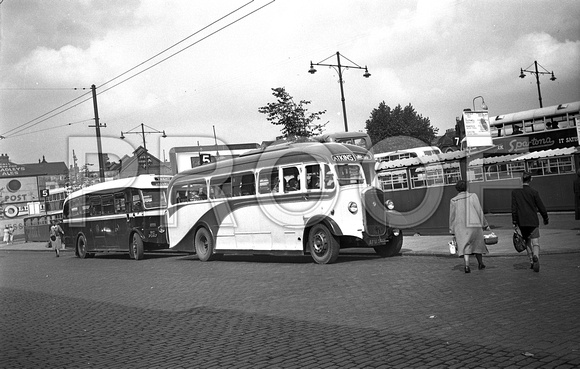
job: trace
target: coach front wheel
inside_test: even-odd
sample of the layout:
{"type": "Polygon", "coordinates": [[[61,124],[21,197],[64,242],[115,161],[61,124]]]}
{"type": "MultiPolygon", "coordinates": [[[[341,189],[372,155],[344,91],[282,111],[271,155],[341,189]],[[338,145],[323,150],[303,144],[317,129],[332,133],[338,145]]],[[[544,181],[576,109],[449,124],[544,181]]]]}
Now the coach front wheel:
{"type": "Polygon", "coordinates": [[[196,253],[200,261],[209,261],[213,259],[214,255],[213,256],[214,246],[214,241],[210,233],[207,229],[202,227],[203,228],[198,229],[195,235],[194,244],[196,253]]]}
{"type": "Polygon", "coordinates": [[[338,257],[340,245],[337,239],[324,224],[318,224],[313,226],[309,233],[308,243],[311,255],[315,262],[319,264],[326,264],[335,262],[338,257]]]}
{"type": "Polygon", "coordinates": [[[78,257],[82,259],[94,257],[94,253],[87,252],[87,244],[85,236],[81,234],[78,238],[77,241],[76,248],[75,252],[78,257]]]}
{"type": "Polygon", "coordinates": [[[142,260],[144,257],[144,247],[143,242],[139,234],[138,233],[134,233],[132,237],[132,241],[130,247],[130,256],[136,260],[142,260]]]}

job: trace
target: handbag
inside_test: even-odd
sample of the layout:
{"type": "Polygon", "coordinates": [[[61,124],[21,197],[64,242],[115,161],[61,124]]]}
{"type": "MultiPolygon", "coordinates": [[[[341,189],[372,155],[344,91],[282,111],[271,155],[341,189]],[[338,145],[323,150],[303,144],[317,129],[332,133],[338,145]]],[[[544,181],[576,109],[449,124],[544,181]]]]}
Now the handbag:
{"type": "Polygon", "coordinates": [[[449,250],[450,254],[452,255],[456,255],[457,253],[457,244],[455,238],[452,239],[452,240],[448,242],[449,250]]]}
{"type": "Polygon", "coordinates": [[[497,244],[498,242],[498,236],[493,232],[491,232],[487,234],[484,234],[484,240],[486,245],[490,245],[497,244]]]}
{"type": "Polygon", "coordinates": [[[51,235],[50,238],[52,241],[56,241],[56,236],[55,235],[51,235]]]}
{"type": "Polygon", "coordinates": [[[526,248],[525,241],[518,229],[514,229],[513,239],[513,243],[515,250],[519,253],[525,250],[526,248]]]}

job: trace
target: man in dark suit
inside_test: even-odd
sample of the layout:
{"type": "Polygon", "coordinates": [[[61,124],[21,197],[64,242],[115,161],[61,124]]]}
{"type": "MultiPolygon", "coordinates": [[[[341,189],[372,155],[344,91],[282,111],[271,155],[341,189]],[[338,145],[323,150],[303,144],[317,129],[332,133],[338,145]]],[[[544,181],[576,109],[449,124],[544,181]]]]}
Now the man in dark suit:
{"type": "Polygon", "coordinates": [[[512,191],[512,203],[511,207],[512,213],[512,221],[515,228],[519,228],[523,237],[526,242],[527,254],[530,259],[531,267],[535,272],[539,272],[539,260],[540,248],[539,239],[540,235],[539,228],[539,222],[537,214],[539,212],[543,219],[544,225],[548,225],[549,221],[548,214],[538,192],[530,186],[532,179],[532,175],[528,172],[524,172],[522,177],[523,183],[523,188],[512,191]]]}

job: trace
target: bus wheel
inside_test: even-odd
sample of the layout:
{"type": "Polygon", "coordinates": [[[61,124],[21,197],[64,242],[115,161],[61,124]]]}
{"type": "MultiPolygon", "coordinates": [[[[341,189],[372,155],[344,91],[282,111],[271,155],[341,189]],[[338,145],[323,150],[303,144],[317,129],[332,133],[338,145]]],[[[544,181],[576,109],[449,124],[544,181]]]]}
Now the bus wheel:
{"type": "Polygon", "coordinates": [[[209,261],[213,259],[214,243],[213,238],[207,229],[203,227],[196,231],[194,243],[196,253],[200,261],[209,261]]]}
{"type": "Polygon", "coordinates": [[[141,238],[138,233],[134,233],[132,237],[132,241],[130,247],[130,256],[136,260],[142,260],[144,257],[144,247],[143,242],[141,238]]]}
{"type": "Polygon", "coordinates": [[[87,252],[87,246],[86,239],[84,235],[80,235],[77,241],[76,250],[76,254],[80,259],[90,258],[94,256],[94,253],[91,253],[87,252]]]}
{"type": "Polygon", "coordinates": [[[321,264],[326,264],[335,262],[338,257],[340,246],[337,239],[324,224],[317,224],[310,229],[308,242],[311,256],[316,263],[321,264]]]}
{"type": "Polygon", "coordinates": [[[399,235],[392,238],[386,245],[378,247],[374,247],[375,252],[382,257],[389,257],[397,255],[400,253],[403,243],[403,234],[401,230],[399,235]]]}

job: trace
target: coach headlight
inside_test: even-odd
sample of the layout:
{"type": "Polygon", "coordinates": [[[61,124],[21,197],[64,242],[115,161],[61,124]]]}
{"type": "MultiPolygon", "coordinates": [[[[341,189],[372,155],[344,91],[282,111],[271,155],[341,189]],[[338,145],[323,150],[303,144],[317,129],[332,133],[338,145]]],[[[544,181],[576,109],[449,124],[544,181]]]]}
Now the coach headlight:
{"type": "Polygon", "coordinates": [[[165,232],[165,228],[163,226],[159,226],[158,228],[158,232],[160,233],[164,233],[165,232]]]}
{"type": "Polygon", "coordinates": [[[356,214],[358,210],[358,205],[354,202],[350,202],[348,205],[348,209],[352,214],[356,214]]]}
{"type": "Polygon", "coordinates": [[[393,210],[395,207],[393,201],[389,199],[385,201],[385,205],[388,210],[393,210]]]}

